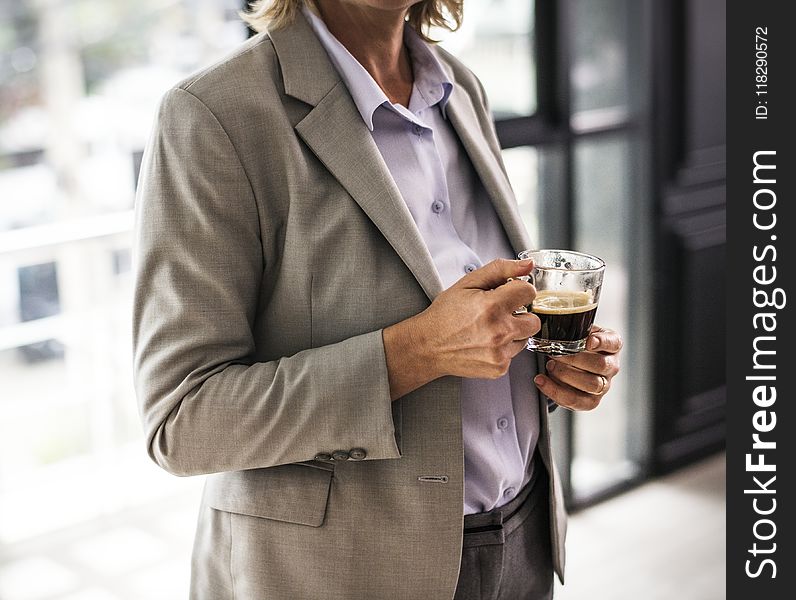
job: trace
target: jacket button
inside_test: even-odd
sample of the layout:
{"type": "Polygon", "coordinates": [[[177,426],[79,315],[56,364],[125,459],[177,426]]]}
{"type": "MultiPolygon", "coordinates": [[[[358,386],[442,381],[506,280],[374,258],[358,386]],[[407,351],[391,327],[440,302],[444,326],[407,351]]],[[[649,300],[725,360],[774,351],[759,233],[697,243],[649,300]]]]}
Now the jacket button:
{"type": "Polygon", "coordinates": [[[336,461],[345,461],[349,459],[349,453],[343,450],[337,450],[332,453],[332,458],[336,461]]]}
{"type": "Polygon", "coordinates": [[[332,460],[332,455],[331,455],[327,453],[318,453],[314,458],[314,460],[321,461],[328,461],[332,460]]]}
{"type": "Polygon", "coordinates": [[[350,450],[349,455],[352,460],[364,460],[367,455],[366,451],[361,448],[355,448],[350,450]]]}

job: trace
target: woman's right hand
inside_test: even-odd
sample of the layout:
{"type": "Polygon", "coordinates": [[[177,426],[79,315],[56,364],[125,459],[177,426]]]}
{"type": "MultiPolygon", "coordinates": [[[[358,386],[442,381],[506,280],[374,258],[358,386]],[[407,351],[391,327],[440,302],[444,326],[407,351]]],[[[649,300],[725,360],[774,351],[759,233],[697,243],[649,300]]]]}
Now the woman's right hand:
{"type": "Polygon", "coordinates": [[[497,259],[466,275],[449,288],[439,294],[428,308],[417,315],[384,329],[383,334],[392,399],[396,399],[441,376],[450,375],[473,378],[498,378],[506,373],[513,357],[524,349],[527,339],[540,330],[539,318],[530,313],[513,314],[519,307],[531,304],[536,294],[534,286],[522,280],[506,280],[529,274],[533,267],[532,261],[497,259]]]}

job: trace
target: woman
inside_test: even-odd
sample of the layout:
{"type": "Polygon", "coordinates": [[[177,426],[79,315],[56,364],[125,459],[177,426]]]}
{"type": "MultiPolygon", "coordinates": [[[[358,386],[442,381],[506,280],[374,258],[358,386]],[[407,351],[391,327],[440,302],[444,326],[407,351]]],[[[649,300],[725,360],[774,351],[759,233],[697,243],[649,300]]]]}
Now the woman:
{"type": "Polygon", "coordinates": [[[136,206],[134,330],[135,382],[150,455],[161,467],[177,475],[208,474],[193,553],[192,598],[345,599],[551,598],[553,569],[563,578],[564,509],[550,449],[546,398],[571,409],[591,409],[601,401],[618,369],[619,336],[596,327],[585,353],[553,361],[543,375],[523,342],[540,328],[536,316],[512,314],[535,297],[533,285],[510,278],[529,273],[533,265],[509,259],[532,245],[517,212],[481,84],[465,66],[423,37],[428,24],[441,24],[443,8],[461,21],[461,1],[425,0],[277,0],[271,4],[256,2],[246,17],[260,32],[223,60],[187,78],[165,93],[145,155],[136,206]]]}

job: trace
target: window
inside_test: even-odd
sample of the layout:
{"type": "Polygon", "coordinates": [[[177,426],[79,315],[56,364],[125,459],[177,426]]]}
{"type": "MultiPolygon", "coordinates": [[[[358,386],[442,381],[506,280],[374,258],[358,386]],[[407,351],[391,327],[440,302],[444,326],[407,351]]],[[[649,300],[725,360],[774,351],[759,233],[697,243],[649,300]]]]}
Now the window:
{"type": "Polygon", "coordinates": [[[534,37],[534,2],[527,0],[479,0],[465,3],[465,17],[461,28],[452,36],[441,31],[434,39],[443,39],[443,46],[463,61],[481,80],[492,102],[492,112],[500,118],[529,115],[537,111],[535,60],[533,49],[534,37]]]}
{"type": "MultiPolygon", "coordinates": [[[[52,598],[82,590],[92,597],[186,597],[186,589],[147,590],[143,585],[161,586],[164,564],[181,574],[186,570],[184,535],[195,523],[199,480],[173,478],[146,458],[132,387],[130,325],[132,287],[130,261],[133,198],[140,159],[160,96],[181,77],[215,59],[246,38],[246,29],[237,16],[238,0],[116,0],[0,0],[0,305],[0,535],[0,598],[52,598]],[[110,576],[126,594],[94,586],[110,576]],[[181,555],[176,558],[170,545],[179,533],[181,555]],[[139,514],[134,526],[118,515],[139,514]],[[188,511],[173,499],[191,497],[188,511]],[[147,512],[153,504],[171,509],[147,512]]],[[[187,587],[187,574],[175,581],[187,587]]]]}

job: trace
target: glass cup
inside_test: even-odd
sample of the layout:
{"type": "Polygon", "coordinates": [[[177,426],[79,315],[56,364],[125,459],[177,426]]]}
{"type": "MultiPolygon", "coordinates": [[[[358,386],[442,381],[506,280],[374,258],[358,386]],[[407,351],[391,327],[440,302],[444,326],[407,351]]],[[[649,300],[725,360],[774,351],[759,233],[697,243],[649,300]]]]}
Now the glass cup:
{"type": "Polygon", "coordinates": [[[541,322],[541,329],[528,342],[526,348],[532,351],[549,355],[565,355],[578,353],[586,348],[586,342],[596,314],[606,262],[598,257],[568,250],[543,249],[522,251],[518,256],[519,260],[534,259],[534,268],[530,275],[519,277],[535,285],[537,293],[532,305],[520,308],[518,312],[531,312],[537,315],[541,322]]]}

